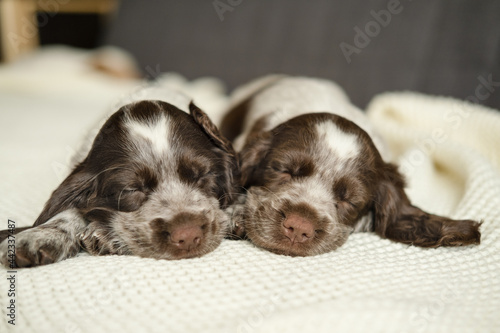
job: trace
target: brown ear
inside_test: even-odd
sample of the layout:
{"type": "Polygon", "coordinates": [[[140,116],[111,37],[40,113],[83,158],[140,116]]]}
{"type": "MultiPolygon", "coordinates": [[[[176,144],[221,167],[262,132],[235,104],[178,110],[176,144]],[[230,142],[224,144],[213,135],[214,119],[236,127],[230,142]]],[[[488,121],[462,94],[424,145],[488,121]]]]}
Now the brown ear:
{"type": "Polygon", "coordinates": [[[218,182],[222,188],[223,192],[220,197],[221,205],[224,208],[231,204],[235,199],[237,194],[240,193],[240,167],[238,157],[230,141],[225,138],[205,113],[192,102],[191,102],[189,106],[190,113],[194,120],[210,138],[219,149],[223,152],[221,162],[224,166],[224,172],[219,178],[218,182]]]}
{"type": "Polygon", "coordinates": [[[201,126],[204,131],[214,142],[217,146],[229,154],[236,155],[234,150],[230,141],[223,136],[219,130],[206,114],[192,102],[189,105],[190,114],[194,119],[197,124],[201,126]]]}
{"type": "Polygon", "coordinates": [[[253,132],[247,137],[245,145],[240,153],[242,182],[243,186],[248,187],[253,185],[256,183],[258,175],[255,173],[260,163],[266,156],[271,146],[272,138],[272,133],[268,131],[253,132]]]}
{"type": "Polygon", "coordinates": [[[87,206],[91,198],[95,195],[96,189],[96,183],[95,178],[84,170],[84,161],[73,170],[73,171],[59,186],[52,194],[42,211],[33,225],[36,226],[46,222],[51,218],[61,212],[68,209],[75,208],[81,209],[87,206]]]}
{"type": "Polygon", "coordinates": [[[382,237],[407,244],[424,247],[457,246],[475,244],[480,244],[479,223],[471,220],[454,220],[441,216],[430,214],[411,204],[404,190],[405,183],[403,177],[397,170],[395,165],[385,163],[381,169],[380,182],[377,189],[374,204],[374,231],[382,237]]]}

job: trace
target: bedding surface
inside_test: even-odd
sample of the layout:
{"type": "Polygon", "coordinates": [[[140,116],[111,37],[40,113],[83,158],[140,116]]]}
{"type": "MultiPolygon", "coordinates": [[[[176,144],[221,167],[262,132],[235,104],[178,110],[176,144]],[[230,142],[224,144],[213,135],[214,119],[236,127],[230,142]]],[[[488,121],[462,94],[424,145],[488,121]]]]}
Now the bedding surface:
{"type": "MultiPolygon", "coordinates": [[[[370,233],[352,234],[344,246],[334,252],[314,257],[298,258],[276,255],[257,248],[248,242],[225,240],[217,250],[201,258],[169,261],[123,256],[92,257],[84,253],[53,265],[16,270],[16,325],[9,325],[7,292],[10,287],[5,267],[0,269],[0,331],[25,332],[379,332],[494,332],[500,330],[500,151],[500,115],[497,111],[452,99],[404,93],[390,93],[376,97],[368,107],[368,115],[391,148],[394,158],[408,178],[408,192],[414,203],[429,211],[454,217],[483,220],[481,245],[471,247],[424,249],[394,243],[370,233]]],[[[142,81],[112,79],[82,68],[85,55],[58,50],[61,72],[44,72],[44,65],[35,64],[43,55],[24,64],[0,68],[0,226],[5,229],[10,218],[19,227],[32,224],[51,192],[70,171],[72,158],[89,130],[94,129],[103,115],[112,111],[121,100],[144,85],[142,81]]],[[[171,75],[162,82],[199,97],[200,103],[217,122],[221,115],[214,113],[226,101],[218,81],[206,79],[189,83],[178,76],[171,75]]]]}

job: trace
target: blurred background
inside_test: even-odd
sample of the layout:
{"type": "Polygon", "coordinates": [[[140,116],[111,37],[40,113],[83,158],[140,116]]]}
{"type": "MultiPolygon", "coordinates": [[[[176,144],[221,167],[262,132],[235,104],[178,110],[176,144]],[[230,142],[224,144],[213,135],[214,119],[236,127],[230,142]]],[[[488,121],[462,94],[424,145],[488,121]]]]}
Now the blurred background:
{"type": "Polygon", "coordinates": [[[321,0],[140,0],[0,0],[1,55],[3,63],[13,62],[22,55],[43,46],[61,44],[90,49],[106,45],[117,46],[129,52],[135,59],[142,76],[152,80],[159,72],[177,72],[191,79],[203,76],[215,76],[225,82],[229,90],[253,78],[270,73],[283,73],[324,77],[335,81],[342,85],[356,105],[363,109],[374,95],[385,91],[410,90],[436,95],[453,96],[500,109],[500,1],[496,0],[359,0],[343,1],[321,0]]]}

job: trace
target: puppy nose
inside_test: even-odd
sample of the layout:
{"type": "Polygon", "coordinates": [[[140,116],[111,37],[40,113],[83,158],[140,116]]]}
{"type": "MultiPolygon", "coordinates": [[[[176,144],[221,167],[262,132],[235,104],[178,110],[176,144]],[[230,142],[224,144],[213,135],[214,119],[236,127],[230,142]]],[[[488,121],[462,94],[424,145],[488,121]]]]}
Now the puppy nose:
{"type": "Polygon", "coordinates": [[[313,223],[309,220],[299,215],[295,214],[290,214],[284,219],[283,224],[282,233],[293,242],[303,243],[307,241],[313,237],[315,232],[313,223]]]}
{"type": "Polygon", "coordinates": [[[171,240],[174,245],[180,249],[185,250],[190,250],[196,248],[200,244],[203,234],[201,227],[193,225],[186,226],[181,226],[177,227],[171,231],[171,240]]]}

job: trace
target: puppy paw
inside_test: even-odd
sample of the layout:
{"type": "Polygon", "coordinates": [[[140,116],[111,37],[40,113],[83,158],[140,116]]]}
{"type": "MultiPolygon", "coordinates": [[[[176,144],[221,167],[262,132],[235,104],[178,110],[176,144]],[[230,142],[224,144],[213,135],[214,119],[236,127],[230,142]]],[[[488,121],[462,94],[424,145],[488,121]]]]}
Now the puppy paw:
{"type": "Polygon", "coordinates": [[[234,222],[233,225],[232,229],[228,235],[228,238],[237,240],[238,239],[244,239],[246,238],[246,234],[245,227],[243,221],[238,221],[240,222],[234,222]]]}
{"type": "Polygon", "coordinates": [[[66,231],[54,227],[40,226],[16,234],[3,241],[0,245],[0,261],[4,266],[12,268],[20,268],[51,264],[76,255],[79,250],[79,246],[77,242],[69,236],[66,231]]]}
{"type": "Polygon", "coordinates": [[[80,243],[82,247],[88,252],[93,255],[108,255],[115,254],[119,255],[127,253],[127,249],[123,244],[117,237],[113,235],[109,229],[101,225],[97,222],[91,222],[80,236],[80,243]]]}
{"type": "Polygon", "coordinates": [[[242,195],[237,203],[233,204],[226,212],[230,219],[230,229],[227,238],[232,239],[246,239],[245,220],[245,199],[242,195]]]}

